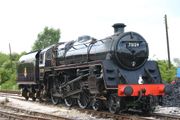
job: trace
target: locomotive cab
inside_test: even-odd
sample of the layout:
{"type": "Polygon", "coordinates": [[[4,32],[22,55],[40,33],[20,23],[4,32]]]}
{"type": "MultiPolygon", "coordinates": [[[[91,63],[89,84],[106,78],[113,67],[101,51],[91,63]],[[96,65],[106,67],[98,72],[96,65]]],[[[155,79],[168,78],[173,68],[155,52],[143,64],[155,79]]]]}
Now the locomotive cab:
{"type": "Polygon", "coordinates": [[[39,63],[40,67],[51,67],[52,65],[51,60],[52,62],[53,54],[53,47],[56,45],[50,45],[52,46],[48,47],[41,51],[40,56],[40,58],[39,63]]]}
{"type": "Polygon", "coordinates": [[[55,45],[52,45],[46,48],[41,51],[39,57],[40,55],[39,60],[39,69],[40,73],[39,71],[40,80],[43,80],[44,78],[45,68],[51,67],[52,66],[56,64],[57,63],[53,62],[55,57],[54,54],[53,50],[55,45]]]}

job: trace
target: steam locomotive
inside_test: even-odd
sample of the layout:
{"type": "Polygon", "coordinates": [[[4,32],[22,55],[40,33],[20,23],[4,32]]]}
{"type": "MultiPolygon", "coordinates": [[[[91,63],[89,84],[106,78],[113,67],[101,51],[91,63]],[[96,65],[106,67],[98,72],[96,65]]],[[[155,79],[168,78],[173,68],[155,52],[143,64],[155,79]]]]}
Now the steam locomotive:
{"type": "Polygon", "coordinates": [[[38,51],[32,52],[22,56],[19,60],[17,71],[18,75],[17,82],[22,91],[22,95],[28,100],[30,98],[35,101],[36,99],[43,100],[50,98],[53,104],[57,104],[61,101],[64,101],[65,105],[69,106],[73,106],[74,104],[78,104],[80,108],[92,107],[95,110],[100,110],[107,107],[111,113],[117,113],[132,108],[140,110],[144,112],[152,112],[157,104],[161,104],[161,98],[164,94],[168,94],[170,91],[170,87],[162,83],[162,81],[157,62],[148,60],[149,51],[147,42],[141,35],[135,32],[124,32],[125,25],[121,23],[117,23],[113,25],[114,29],[114,35],[98,40],[90,36],[81,36],[76,40],[68,42],[61,42],[38,51]]]}

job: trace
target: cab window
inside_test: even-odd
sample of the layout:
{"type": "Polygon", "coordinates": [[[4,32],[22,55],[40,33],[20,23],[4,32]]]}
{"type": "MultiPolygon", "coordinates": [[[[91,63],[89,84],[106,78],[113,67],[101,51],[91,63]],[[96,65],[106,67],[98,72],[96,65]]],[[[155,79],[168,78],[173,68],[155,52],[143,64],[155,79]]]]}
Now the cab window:
{"type": "Polygon", "coordinates": [[[51,60],[52,56],[51,53],[51,49],[47,51],[46,54],[46,60],[51,60]]]}
{"type": "Polygon", "coordinates": [[[43,64],[43,54],[44,53],[40,54],[39,63],[42,64],[43,64]]]}

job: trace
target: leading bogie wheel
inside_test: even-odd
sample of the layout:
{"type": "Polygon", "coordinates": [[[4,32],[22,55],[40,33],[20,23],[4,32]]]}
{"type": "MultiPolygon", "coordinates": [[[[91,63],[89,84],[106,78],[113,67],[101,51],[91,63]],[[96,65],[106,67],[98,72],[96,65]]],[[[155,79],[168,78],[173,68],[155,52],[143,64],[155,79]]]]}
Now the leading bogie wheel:
{"type": "Polygon", "coordinates": [[[94,100],[92,104],[92,108],[97,111],[98,111],[102,110],[103,106],[103,104],[102,100],[94,100]]]}
{"type": "Polygon", "coordinates": [[[117,114],[119,112],[120,108],[119,102],[116,97],[116,95],[110,95],[109,99],[108,100],[108,107],[110,112],[114,114],[117,114]]]}

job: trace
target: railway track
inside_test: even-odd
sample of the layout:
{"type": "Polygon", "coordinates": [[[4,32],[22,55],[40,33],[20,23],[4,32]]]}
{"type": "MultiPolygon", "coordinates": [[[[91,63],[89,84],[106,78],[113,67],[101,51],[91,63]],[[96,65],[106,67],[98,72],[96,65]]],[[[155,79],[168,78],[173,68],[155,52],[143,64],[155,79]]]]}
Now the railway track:
{"type": "MultiPolygon", "coordinates": [[[[23,109],[10,106],[6,106],[3,102],[3,104],[0,104],[0,118],[2,118],[6,120],[6,119],[21,120],[26,120],[24,119],[29,120],[71,120],[71,119],[64,117],[53,115],[45,113],[44,113],[33,111],[23,109]]],[[[16,99],[24,101],[27,101],[22,98],[21,96],[20,98],[20,92],[18,91],[0,91],[0,96],[9,98],[16,99]]]]}
{"type": "Polygon", "coordinates": [[[104,118],[111,118],[115,120],[180,120],[180,116],[176,115],[167,114],[155,113],[144,115],[140,113],[135,112],[127,113],[112,114],[108,112],[104,111],[96,111],[88,109],[84,109],[76,108],[77,109],[80,111],[85,112],[89,114],[93,114],[91,115],[104,118]]]}
{"type": "Polygon", "coordinates": [[[9,90],[0,90],[0,93],[6,93],[15,94],[19,94],[22,93],[18,90],[11,91],[9,90]]]}
{"type": "Polygon", "coordinates": [[[156,113],[155,113],[150,114],[156,118],[163,120],[180,120],[180,116],[176,115],[166,114],[164,114],[160,113],[162,114],[156,113]]]}
{"type": "Polygon", "coordinates": [[[11,119],[12,118],[18,120],[26,120],[24,119],[29,120],[71,120],[71,119],[59,116],[51,115],[52,114],[43,113],[32,111],[27,110],[13,107],[12,106],[8,106],[0,105],[1,110],[0,111],[0,116],[2,117],[11,119]]]}
{"type": "MultiPolygon", "coordinates": [[[[128,113],[112,114],[111,113],[104,111],[96,111],[89,109],[81,109],[77,107],[73,107],[69,109],[75,109],[83,113],[91,114],[92,116],[96,116],[98,118],[109,118],[115,120],[158,120],[156,119],[161,120],[180,120],[180,116],[176,115],[166,114],[154,113],[146,115],[144,115],[137,113],[128,113]]],[[[23,114],[23,112],[28,113],[29,113],[30,117],[37,116],[40,118],[31,118],[33,119],[44,120],[53,119],[51,118],[56,119],[61,119],[66,120],[69,118],[65,119],[67,118],[56,118],[60,116],[56,116],[50,115],[50,116],[43,113],[40,113],[31,111],[27,111],[23,109],[15,108],[8,106],[2,106],[7,109],[12,109],[16,111],[16,112],[21,111],[23,114]],[[45,118],[41,118],[42,116],[46,116],[45,118]]],[[[21,98],[16,98],[13,94],[18,94],[21,92],[11,92],[5,91],[7,92],[3,94],[4,95],[6,95],[13,98],[13,99],[17,99],[21,100],[26,101],[21,98]],[[11,97],[10,94],[11,94],[13,95],[11,97]]],[[[1,115],[1,110],[0,113],[1,115]]],[[[0,94],[2,95],[2,93],[0,94]]],[[[32,102],[31,100],[30,102],[32,102]]],[[[48,102],[47,104],[49,104],[48,102]]],[[[27,116],[26,118],[28,118],[27,116]]]]}
{"type": "Polygon", "coordinates": [[[26,119],[27,120],[51,120],[49,119],[48,119],[40,117],[28,115],[24,115],[16,113],[5,112],[1,110],[0,111],[0,117],[4,119],[9,119],[22,120],[26,119]]]}

